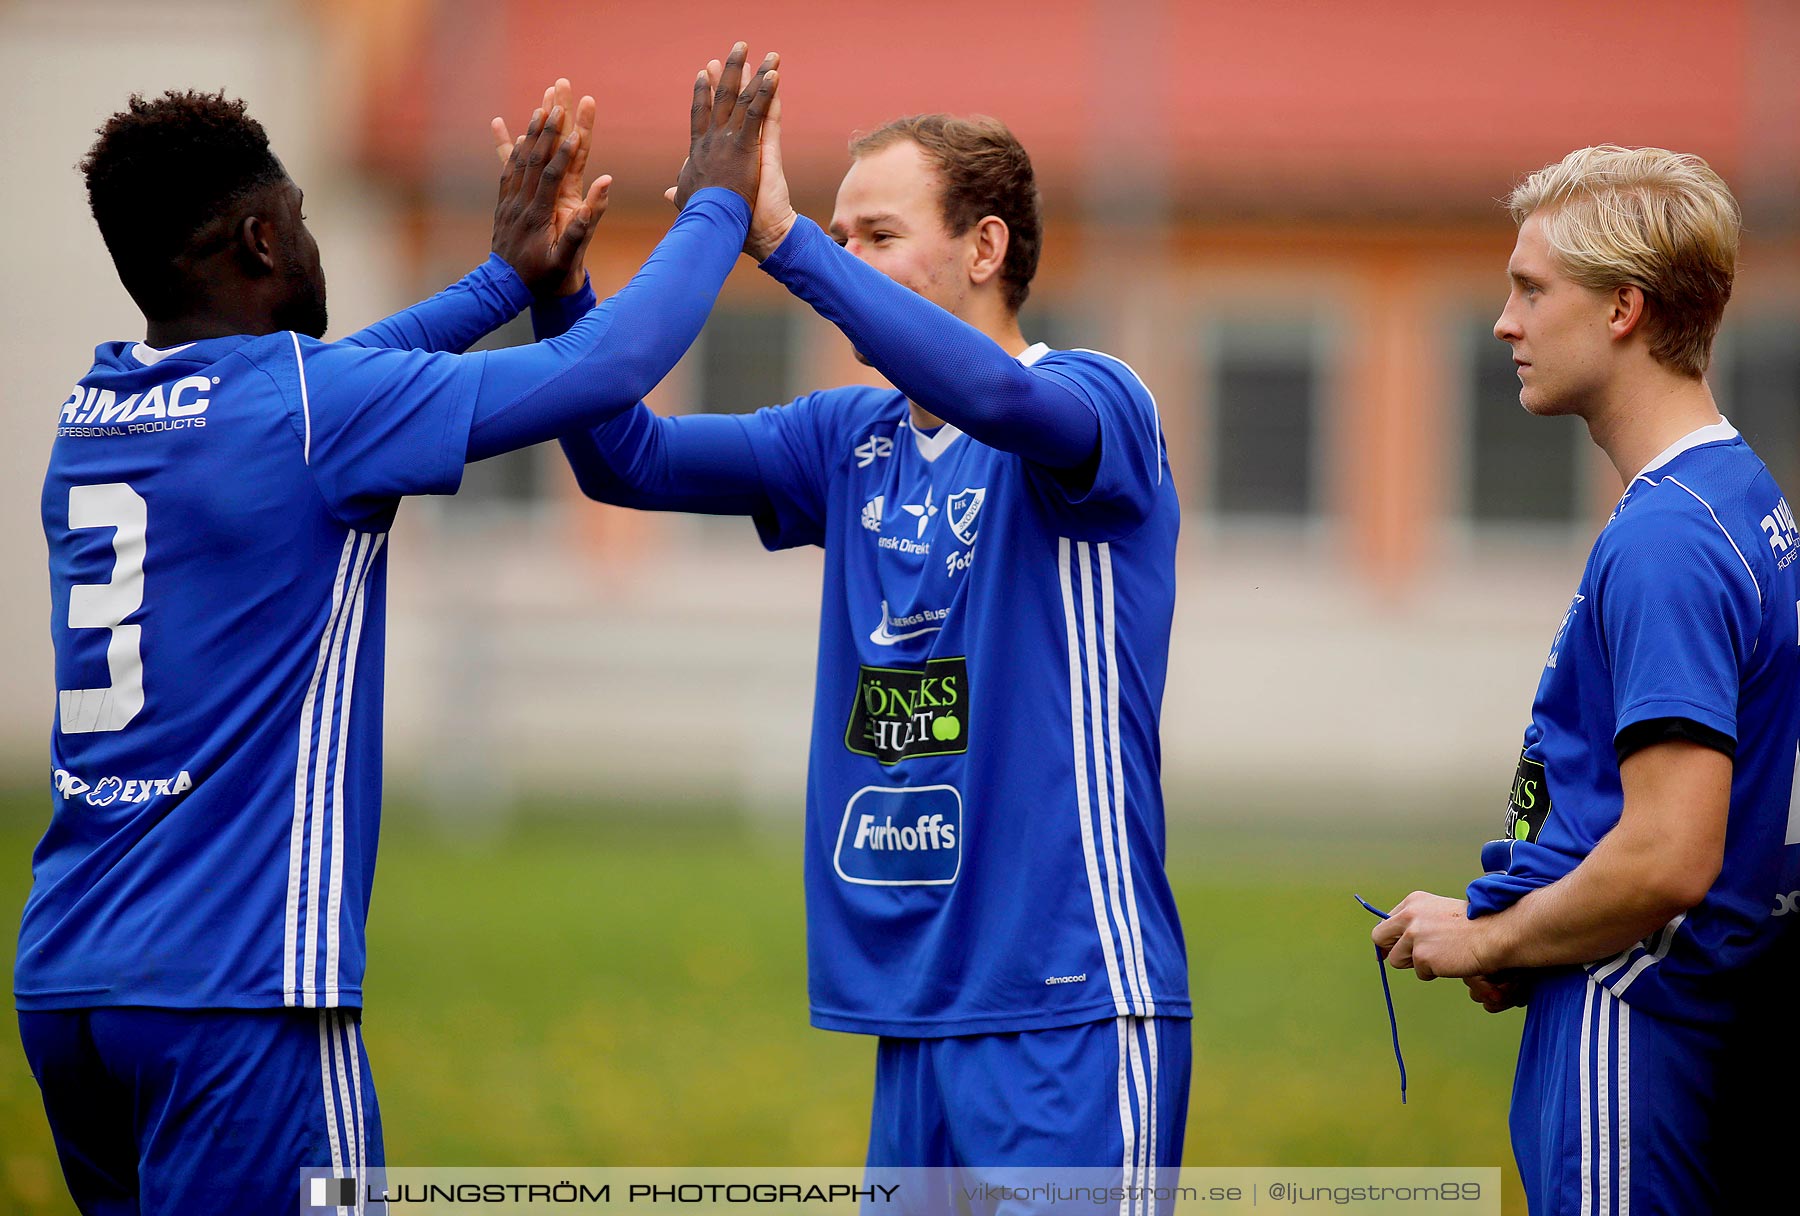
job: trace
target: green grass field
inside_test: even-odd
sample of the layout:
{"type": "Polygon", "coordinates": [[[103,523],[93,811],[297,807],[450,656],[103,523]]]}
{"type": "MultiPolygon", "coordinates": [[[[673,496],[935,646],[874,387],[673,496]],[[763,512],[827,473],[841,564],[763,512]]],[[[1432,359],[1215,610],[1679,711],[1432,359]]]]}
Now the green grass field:
{"type": "MultiPolygon", "coordinates": [[[[365,1034],[380,1090],[388,1160],[396,1166],[854,1165],[866,1140],[873,1042],[808,1027],[798,838],[775,840],[732,819],[564,812],[525,818],[492,840],[448,843],[416,816],[389,814],[372,914],[365,1034]]],[[[1190,1165],[1506,1165],[1508,1210],[1522,1212],[1506,1139],[1505,1112],[1520,1015],[1489,1016],[1467,1001],[1461,984],[1393,976],[1412,1089],[1402,1107],[1368,932],[1372,919],[1350,900],[1352,887],[1381,904],[1416,886],[1457,891],[1474,856],[1452,840],[1354,839],[1309,827],[1222,830],[1178,823],[1171,829],[1171,868],[1188,938],[1195,1006],[1195,1067],[1185,1158],[1190,1165]]],[[[15,1029],[0,1052],[0,1211],[72,1213],[15,1029]]],[[[0,950],[9,965],[42,810],[33,798],[0,799],[0,950]]]]}

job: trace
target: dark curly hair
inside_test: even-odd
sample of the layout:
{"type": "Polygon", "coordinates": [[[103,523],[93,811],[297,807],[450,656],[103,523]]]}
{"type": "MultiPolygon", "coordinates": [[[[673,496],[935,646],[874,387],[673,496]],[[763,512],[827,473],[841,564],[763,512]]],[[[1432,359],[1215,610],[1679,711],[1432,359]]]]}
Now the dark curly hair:
{"type": "Polygon", "coordinates": [[[112,115],[98,131],[98,138],[78,167],[85,177],[91,210],[124,286],[150,320],[178,317],[192,302],[192,285],[175,264],[205,226],[229,212],[232,204],[287,177],[261,124],[247,114],[243,101],[218,94],[171,90],[151,100],[134,93],[124,111],[112,115]]]}
{"type": "Polygon", "coordinates": [[[960,236],[987,215],[996,216],[1006,223],[1010,236],[1001,274],[1007,306],[1015,313],[1022,307],[1037,269],[1042,241],[1039,195],[1030,158],[1016,137],[998,120],[981,116],[962,118],[940,113],[903,117],[852,140],[849,151],[856,158],[905,140],[917,144],[942,178],[941,214],[951,234],[960,236]]]}

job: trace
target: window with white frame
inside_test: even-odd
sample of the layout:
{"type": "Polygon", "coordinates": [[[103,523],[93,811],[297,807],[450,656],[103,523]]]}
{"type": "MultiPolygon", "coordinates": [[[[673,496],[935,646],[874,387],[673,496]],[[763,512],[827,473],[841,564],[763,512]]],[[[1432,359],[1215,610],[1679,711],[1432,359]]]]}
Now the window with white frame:
{"type": "Polygon", "coordinates": [[[792,305],[781,304],[765,307],[747,307],[721,302],[709,317],[692,357],[697,359],[694,408],[715,413],[746,413],[767,406],[785,403],[806,389],[797,382],[796,341],[798,314],[792,305]]]}
{"type": "Polygon", "coordinates": [[[1493,337],[1491,320],[1472,319],[1462,337],[1465,405],[1463,423],[1465,462],[1461,496],[1464,518],[1479,527],[1570,528],[1586,515],[1585,430],[1576,418],[1532,416],[1520,403],[1520,385],[1510,346],[1493,337]]]}
{"type": "Polygon", "coordinates": [[[1766,464],[1792,503],[1800,492],[1800,310],[1792,313],[1751,315],[1739,323],[1729,317],[1718,342],[1709,378],[1720,412],[1729,419],[1766,464]]]}
{"type": "Polygon", "coordinates": [[[1095,333],[1088,332],[1085,318],[1059,300],[1040,300],[1033,295],[1020,312],[1020,330],[1028,343],[1043,343],[1053,349],[1064,350],[1073,348],[1100,349],[1100,344],[1095,333]]]}
{"type": "MultiPolygon", "coordinates": [[[[555,445],[541,445],[509,452],[468,465],[458,493],[447,501],[452,512],[505,512],[535,509],[550,497],[554,467],[562,462],[560,451],[555,445]]],[[[477,343],[472,350],[493,350],[527,344],[534,340],[530,315],[526,314],[512,320],[477,343]]]]}
{"type": "Polygon", "coordinates": [[[1212,327],[1207,344],[1211,410],[1210,507],[1225,520],[1299,521],[1317,514],[1323,498],[1318,471],[1321,462],[1320,409],[1326,378],[1324,336],[1317,322],[1307,317],[1267,321],[1221,320],[1212,327]]]}

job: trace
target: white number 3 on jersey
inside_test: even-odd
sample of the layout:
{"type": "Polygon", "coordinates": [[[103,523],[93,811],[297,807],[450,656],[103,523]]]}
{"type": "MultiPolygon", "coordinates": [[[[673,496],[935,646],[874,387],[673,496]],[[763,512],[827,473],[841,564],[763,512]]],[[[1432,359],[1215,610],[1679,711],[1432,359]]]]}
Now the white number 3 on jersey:
{"type": "Polygon", "coordinates": [[[113,571],[108,583],[71,585],[67,623],[70,628],[106,628],[111,634],[107,650],[109,687],[59,690],[60,730],[66,734],[120,731],[144,708],[144,689],[139,625],[121,623],[142,606],[147,517],[146,501],[125,482],[71,486],[69,493],[69,529],[115,528],[113,571]]]}

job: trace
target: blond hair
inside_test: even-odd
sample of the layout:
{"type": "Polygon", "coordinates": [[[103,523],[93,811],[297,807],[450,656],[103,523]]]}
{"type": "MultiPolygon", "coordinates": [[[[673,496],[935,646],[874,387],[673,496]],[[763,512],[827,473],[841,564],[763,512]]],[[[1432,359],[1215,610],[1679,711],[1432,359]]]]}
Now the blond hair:
{"type": "Polygon", "coordinates": [[[1607,291],[1632,284],[1646,296],[1646,332],[1652,357],[1678,373],[1699,379],[1709,366],[1712,345],[1732,290],[1741,233],[1741,211],[1725,183],[1701,157],[1659,149],[1603,145],[1580,149],[1529,176],[1505,201],[1516,223],[1534,214],[1565,275],[1589,289],[1607,291]]]}

